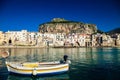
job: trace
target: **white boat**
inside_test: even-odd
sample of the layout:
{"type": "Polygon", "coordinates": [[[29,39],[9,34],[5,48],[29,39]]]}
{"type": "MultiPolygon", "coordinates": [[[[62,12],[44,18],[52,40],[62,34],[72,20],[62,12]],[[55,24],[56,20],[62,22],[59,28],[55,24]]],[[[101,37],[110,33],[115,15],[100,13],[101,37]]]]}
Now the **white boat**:
{"type": "Polygon", "coordinates": [[[6,60],[6,65],[9,72],[11,73],[25,75],[33,76],[31,75],[36,76],[45,76],[59,74],[67,72],[69,69],[69,61],[68,60],[65,62],[66,61],[62,62],[59,61],[55,62],[22,62],[24,63],[18,62],[7,62],[6,60]]]}
{"type": "Polygon", "coordinates": [[[69,64],[68,63],[62,64],[61,64],[58,62],[46,62],[42,63],[36,62],[27,62],[23,63],[19,62],[6,62],[7,68],[10,73],[12,73],[24,75],[31,75],[38,76],[51,75],[63,73],[68,71],[69,69],[69,64]]]}

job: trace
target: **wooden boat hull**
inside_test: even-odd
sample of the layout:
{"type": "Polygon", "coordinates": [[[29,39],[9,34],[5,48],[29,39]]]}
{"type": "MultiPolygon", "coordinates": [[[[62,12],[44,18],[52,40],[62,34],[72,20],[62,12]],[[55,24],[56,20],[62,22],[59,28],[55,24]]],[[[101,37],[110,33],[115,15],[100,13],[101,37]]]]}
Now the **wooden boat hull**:
{"type": "Polygon", "coordinates": [[[49,62],[45,63],[23,63],[25,64],[21,63],[23,64],[19,63],[11,62],[6,62],[7,68],[10,73],[15,74],[19,74],[17,75],[21,74],[20,75],[30,76],[34,75],[32,76],[46,76],[60,74],[67,72],[69,69],[69,64],[65,64],[53,63],[49,62]]]}

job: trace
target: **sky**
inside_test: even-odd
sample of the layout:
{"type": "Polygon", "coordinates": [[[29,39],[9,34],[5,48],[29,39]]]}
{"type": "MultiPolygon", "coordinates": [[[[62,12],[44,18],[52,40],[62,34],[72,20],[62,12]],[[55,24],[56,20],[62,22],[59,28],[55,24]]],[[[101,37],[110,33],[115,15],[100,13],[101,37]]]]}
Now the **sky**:
{"type": "Polygon", "coordinates": [[[63,18],[67,20],[76,21],[87,23],[96,24],[96,25],[98,29],[106,32],[107,31],[120,27],[120,1],[118,0],[0,0],[0,31],[6,32],[7,31],[14,31],[27,30],[31,32],[38,32],[39,27],[39,23],[40,24],[51,21],[54,18],[63,18]]]}

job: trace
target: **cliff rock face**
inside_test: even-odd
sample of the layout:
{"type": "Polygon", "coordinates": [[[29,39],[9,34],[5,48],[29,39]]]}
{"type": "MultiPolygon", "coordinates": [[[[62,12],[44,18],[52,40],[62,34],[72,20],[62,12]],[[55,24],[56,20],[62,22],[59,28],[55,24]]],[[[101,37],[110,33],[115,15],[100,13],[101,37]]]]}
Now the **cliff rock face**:
{"type": "Polygon", "coordinates": [[[65,20],[60,18],[55,18],[50,22],[48,22],[40,25],[39,28],[39,32],[44,33],[67,33],[65,34],[74,33],[84,33],[89,34],[96,33],[97,32],[97,28],[96,25],[92,24],[87,24],[79,22],[65,20]]]}

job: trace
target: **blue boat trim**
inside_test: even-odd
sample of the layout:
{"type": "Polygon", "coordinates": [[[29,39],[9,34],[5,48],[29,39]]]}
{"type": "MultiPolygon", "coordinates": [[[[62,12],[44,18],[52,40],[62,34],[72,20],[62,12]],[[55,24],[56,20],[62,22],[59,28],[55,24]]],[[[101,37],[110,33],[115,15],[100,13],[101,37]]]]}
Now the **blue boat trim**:
{"type": "MultiPolygon", "coordinates": [[[[66,71],[61,71],[59,72],[46,73],[34,75],[37,76],[49,76],[61,74],[68,72],[66,71]]],[[[13,72],[10,72],[10,74],[18,75],[27,76],[34,76],[31,74],[21,74],[13,72]]]]}

